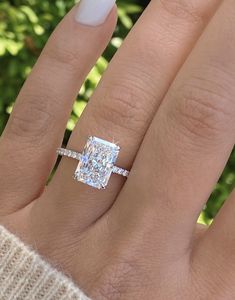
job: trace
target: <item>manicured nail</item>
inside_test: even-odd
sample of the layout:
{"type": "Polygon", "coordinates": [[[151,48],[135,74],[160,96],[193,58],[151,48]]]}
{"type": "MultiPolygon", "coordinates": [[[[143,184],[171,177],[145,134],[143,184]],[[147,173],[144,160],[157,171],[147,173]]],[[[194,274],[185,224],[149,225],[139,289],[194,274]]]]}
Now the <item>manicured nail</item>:
{"type": "Polygon", "coordinates": [[[76,15],[76,21],[82,24],[92,26],[97,26],[105,22],[105,21],[112,9],[115,3],[115,0],[81,0],[79,4],[78,11],[76,15]]]}

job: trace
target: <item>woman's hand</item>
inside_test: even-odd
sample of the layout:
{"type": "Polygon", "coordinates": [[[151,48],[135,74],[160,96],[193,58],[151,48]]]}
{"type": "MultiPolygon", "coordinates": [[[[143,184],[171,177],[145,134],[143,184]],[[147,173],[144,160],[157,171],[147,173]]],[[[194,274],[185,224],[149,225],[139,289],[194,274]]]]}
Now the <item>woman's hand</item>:
{"type": "Polygon", "coordinates": [[[114,58],[72,135],[68,147],[81,152],[88,137],[94,135],[109,141],[118,141],[121,149],[118,165],[132,170],[125,184],[123,178],[113,175],[106,190],[100,191],[71,179],[77,164],[75,160],[63,158],[50,184],[45,188],[46,182],[56,158],[56,148],[60,146],[68,117],[75,97],[86,75],[104,48],[114,28],[116,17],[115,8],[102,25],[92,26],[76,23],[75,18],[77,7],[68,14],[51,37],[32,73],[22,89],[6,129],[0,141],[0,222],[73,277],[92,299],[218,299],[229,300],[235,298],[235,196],[233,195],[209,229],[196,225],[198,215],[206,202],[224,167],[234,144],[235,120],[235,8],[233,0],[186,0],[158,0],[151,3],[114,58]]]}

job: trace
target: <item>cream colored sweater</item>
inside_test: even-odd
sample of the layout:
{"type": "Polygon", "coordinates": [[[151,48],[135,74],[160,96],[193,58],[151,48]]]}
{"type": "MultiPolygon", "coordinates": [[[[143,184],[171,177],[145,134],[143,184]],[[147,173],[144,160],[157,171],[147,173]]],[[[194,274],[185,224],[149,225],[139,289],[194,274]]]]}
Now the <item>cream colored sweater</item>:
{"type": "Polygon", "coordinates": [[[0,227],[0,300],[61,300],[90,300],[82,292],[72,281],[72,280],[55,269],[51,266],[32,250],[21,242],[18,238],[1,226],[0,227]]]}

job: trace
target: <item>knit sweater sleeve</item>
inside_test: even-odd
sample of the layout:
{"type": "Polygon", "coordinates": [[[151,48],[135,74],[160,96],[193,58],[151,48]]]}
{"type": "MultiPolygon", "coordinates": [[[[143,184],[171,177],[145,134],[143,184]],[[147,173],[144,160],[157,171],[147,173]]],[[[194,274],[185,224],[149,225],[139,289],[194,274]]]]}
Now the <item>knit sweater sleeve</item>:
{"type": "Polygon", "coordinates": [[[67,277],[52,267],[37,254],[6,229],[0,225],[0,300],[11,300],[15,299],[26,300],[88,300],[90,299],[73,283],[71,279],[67,277]]]}

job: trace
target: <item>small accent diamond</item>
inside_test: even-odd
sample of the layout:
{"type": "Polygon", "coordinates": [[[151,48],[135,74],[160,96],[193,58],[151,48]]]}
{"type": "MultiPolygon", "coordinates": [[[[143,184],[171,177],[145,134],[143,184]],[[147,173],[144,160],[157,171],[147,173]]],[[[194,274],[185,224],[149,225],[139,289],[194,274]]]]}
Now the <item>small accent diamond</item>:
{"type": "Polygon", "coordinates": [[[128,177],[129,175],[129,171],[126,170],[116,166],[114,166],[113,169],[113,173],[124,176],[124,177],[128,177]]]}

